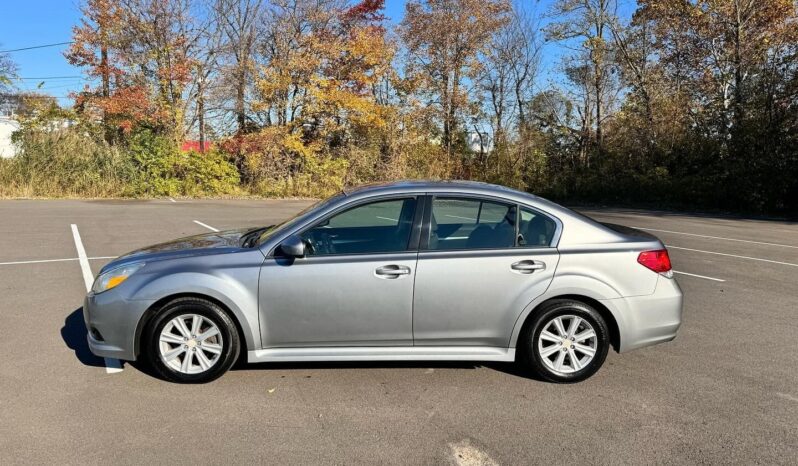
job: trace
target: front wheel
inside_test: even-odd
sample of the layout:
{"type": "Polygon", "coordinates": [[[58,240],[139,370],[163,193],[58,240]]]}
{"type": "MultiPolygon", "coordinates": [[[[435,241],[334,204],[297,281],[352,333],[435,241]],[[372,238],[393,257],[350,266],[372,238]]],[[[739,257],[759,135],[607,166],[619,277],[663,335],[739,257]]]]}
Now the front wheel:
{"type": "Polygon", "coordinates": [[[200,298],[179,298],[166,305],[153,320],[145,336],[145,353],[150,365],[160,377],[173,382],[184,383],[205,383],[214,380],[222,375],[231,367],[238,357],[240,346],[239,336],[235,326],[228,315],[215,303],[200,298]]]}
{"type": "Polygon", "coordinates": [[[609,335],[605,321],[594,308],[582,302],[569,300],[559,300],[550,302],[534,316],[520,342],[524,363],[544,380],[557,383],[570,383],[585,380],[598,371],[605,359],[610,345],[609,335]]]}

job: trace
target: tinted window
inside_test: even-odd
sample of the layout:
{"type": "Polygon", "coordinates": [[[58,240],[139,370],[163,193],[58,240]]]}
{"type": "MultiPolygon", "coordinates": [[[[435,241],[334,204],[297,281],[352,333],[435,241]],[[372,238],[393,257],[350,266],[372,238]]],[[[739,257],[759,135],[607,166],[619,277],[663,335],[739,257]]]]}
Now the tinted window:
{"type": "Polygon", "coordinates": [[[358,206],[338,214],[305,231],[301,236],[309,246],[308,255],[353,254],[398,252],[407,249],[412,229],[416,202],[414,198],[379,201],[358,206]]]}
{"type": "Polygon", "coordinates": [[[430,236],[429,241],[429,249],[437,250],[460,249],[509,248],[515,245],[516,206],[513,205],[484,200],[459,198],[435,198],[432,204],[430,236]]]}
{"type": "Polygon", "coordinates": [[[525,208],[521,208],[518,241],[519,246],[533,247],[538,246],[546,247],[550,246],[552,240],[556,230],[556,223],[549,218],[537,212],[525,208]]]}

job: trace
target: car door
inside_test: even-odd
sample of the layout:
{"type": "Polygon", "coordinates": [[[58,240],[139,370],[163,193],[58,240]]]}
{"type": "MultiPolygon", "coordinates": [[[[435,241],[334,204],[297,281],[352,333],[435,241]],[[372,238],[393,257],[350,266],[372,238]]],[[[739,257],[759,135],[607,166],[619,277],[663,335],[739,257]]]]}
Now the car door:
{"type": "Polygon", "coordinates": [[[508,347],[513,327],[525,307],[544,292],[551,281],[559,259],[558,251],[551,245],[559,224],[555,220],[533,209],[510,202],[478,197],[437,195],[429,198],[416,271],[413,329],[415,345],[472,346],[508,347]]]}
{"type": "Polygon", "coordinates": [[[400,196],[362,202],[339,209],[299,233],[306,245],[306,257],[291,259],[275,257],[266,260],[261,271],[259,296],[261,319],[261,330],[264,347],[371,346],[412,346],[412,300],[421,212],[417,212],[418,198],[414,196],[400,196]]]}

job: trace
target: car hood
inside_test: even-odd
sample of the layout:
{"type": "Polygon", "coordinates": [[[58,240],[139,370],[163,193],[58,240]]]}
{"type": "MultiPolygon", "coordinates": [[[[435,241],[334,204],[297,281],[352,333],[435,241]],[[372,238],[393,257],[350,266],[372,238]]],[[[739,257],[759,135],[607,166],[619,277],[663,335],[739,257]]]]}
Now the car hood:
{"type": "Polygon", "coordinates": [[[241,250],[241,239],[244,234],[254,229],[252,228],[244,228],[191,236],[149,246],[129,252],[120,256],[104,267],[102,271],[131,262],[160,260],[193,256],[226,253],[241,250]]]}

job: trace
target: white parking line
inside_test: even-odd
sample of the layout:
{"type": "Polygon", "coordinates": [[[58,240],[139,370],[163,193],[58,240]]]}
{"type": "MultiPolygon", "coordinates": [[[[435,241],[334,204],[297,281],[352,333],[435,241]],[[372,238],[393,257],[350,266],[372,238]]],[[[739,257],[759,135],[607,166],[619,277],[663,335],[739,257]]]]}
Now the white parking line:
{"type": "Polygon", "coordinates": [[[197,220],[193,220],[193,222],[212,231],[216,232],[220,231],[220,230],[201,222],[197,220]]]}
{"type": "Polygon", "coordinates": [[[79,259],[77,258],[67,258],[63,259],[50,259],[40,260],[18,261],[4,262],[0,262],[0,265],[14,265],[25,264],[48,263],[53,262],[74,261],[79,259]]]}
{"type": "MultiPolygon", "coordinates": [[[[65,258],[61,259],[50,259],[36,260],[18,261],[4,262],[0,262],[0,265],[16,265],[27,264],[50,263],[55,262],[74,261],[78,261],[80,258],[65,258]]],[[[86,259],[91,260],[112,259],[116,256],[102,256],[98,257],[89,257],[86,259]]]]}
{"type": "MultiPolygon", "coordinates": [[[[78,255],[78,259],[80,264],[86,288],[86,292],[90,291],[92,286],[94,277],[91,271],[90,265],[76,224],[71,224],[71,228],[75,245],[78,255]]],[[[120,361],[116,359],[104,358],[105,368],[107,373],[117,373],[123,371],[122,366],[120,361]]]]}
{"type": "Polygon", "coordinates": [[[788,245],[776,243],[765,242],[732,238],[713,236],[698,234],[666,230],[638,227],[633,227],[640,230],[669,233],[690,236],[712,239],[717,239],[721,240],[757,244],[790,248],[794,248],[798,249],[798,246],[788,245]]]}
{"type": "Polygon", "coordinates": [[[724,282],[727,280],[722,279],[705,276],[701,275],[684,272],[673,270],[673,273],[678,274],[709,280],[720,282],[724,282]]]}
{"type": "Polygon", "coordinates": [[[688,251],[724,256],[744,259],[771,263],[789,266],[798,267],[798,264],[779,261],[772,260],[753,257],[730,254],[711,251],[701,250],[674,246],[670,245],[666,245],[667,248],[672,249],[684,250],[688,251]]]}

